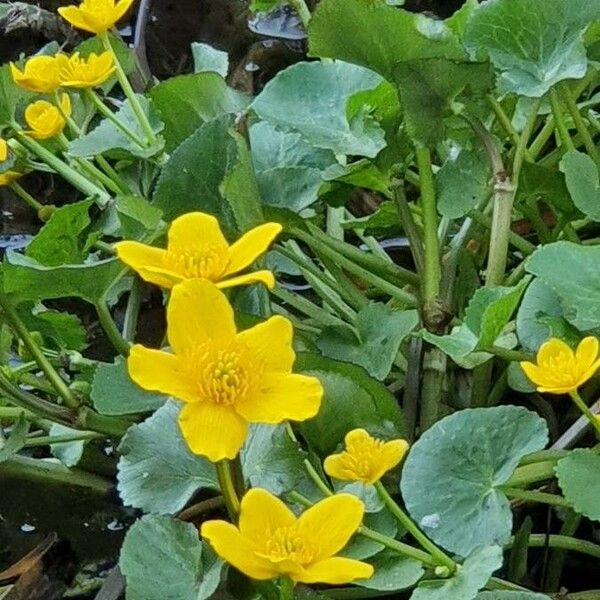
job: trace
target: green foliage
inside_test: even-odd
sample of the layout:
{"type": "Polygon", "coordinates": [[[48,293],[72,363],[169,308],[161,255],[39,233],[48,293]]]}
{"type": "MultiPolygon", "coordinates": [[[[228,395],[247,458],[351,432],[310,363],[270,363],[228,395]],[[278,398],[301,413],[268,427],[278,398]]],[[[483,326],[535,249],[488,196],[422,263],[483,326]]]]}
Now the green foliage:
{"type": "Polygon", "coordinates": [[[160,514],[172,514],[183,508],[199,489],[218,489],[214,466],[206,460],[192,454],[181,436],[177,422],[180,406],[174,402],[168,402],[144,422],[131,427],[123,438],[119,450],[121,456],[118,467],[118,490],[124,504],[142,509],[146,512],[160,514]]]}
{"type": "Polygon", "coordinates": [[[191,46],[192,54],[194,62],[194,73],[207,72],[214,72],[218,74],[222,77],[226,77],[229,67],[229,58],[227,52],[216,49],[209,45],[204,43],[194,42],[191,46]]]}
{"type": "Polygon", "coordinates": [[[14,424],[8,438],[4,440],[0,446],[0,465],[24,447],[26,438],[29,431],[29,422],[25,418],[21,414],[14,424]]]}
{"type": "Polygon", "coordinates": [[[544,420],[524,408],[512,406],[502,406],[493,408],[464,410],[443,419],[427,431],[413,446],[404,465],[401,484],[403,498],[413,519],[431,539],[445,548],[466,557],[478,547],[487,544],[504,544],[509,540],[512,524],[512,515],[508,501],[500,488],[510,477],[522,457],[545,447],[548,440],[548,432],[544,420]]]}
{"type": "Polygon", "coordinates": [[[573,201],[574,205],[589,218],[595,221],[600,221],[600,179],[597,166],[591,158],[586,154],[573,150],[566,153],[561,161],[560,166],[565,175],[566,185],[573,201]]]}
{"type": "Polygon", "coordinates": [[[367,580],[358,580],[357,585],[370,589],[382,591],[393,591],[405,589],[411,587],[422,577],[424,570],[421,564],[416,560],[399,557],[397,553],[385,551],[378,554],[368,562],[373,565],[375,572],[373,576],[367,580]]]}
{"type": "Polygon", "coordinates": [[[486,591],[477,595],[476,600],[549,600],[550,597],[545,595],[527,592],[511,591],[486,591]]]}
{"type": "Polygon", "coordinates": [[[594,521],[600,521],[600,507],[598,503],[598,496],[600,492],[600,456],[587,448],[575,451],[558,462],[556,472],[559,484],[566,499],[571,502],[575,511],[594,521]]]}
{"type": "Polygon", "coordinates": [[[203,600],[210,597],[217,588],[224,563],[216,557],[209,547],[199,540],[197,530],[194,525],[182,522],[170,517],[147,515],[138,520],[129,530],[124,540],[119,563],[120,568],[127,582],[127,600],[163,600],[167,598],[174,600],[203,600]]]}

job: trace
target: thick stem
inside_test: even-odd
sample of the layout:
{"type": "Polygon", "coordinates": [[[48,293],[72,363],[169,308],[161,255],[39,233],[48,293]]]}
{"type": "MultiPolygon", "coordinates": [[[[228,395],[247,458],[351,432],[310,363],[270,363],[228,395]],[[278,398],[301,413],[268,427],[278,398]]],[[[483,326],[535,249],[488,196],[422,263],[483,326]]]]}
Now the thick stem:
{"type": "Polygon", "coordinates": [[[585,403],[576,389],[569,394],[572,399],[576,405],[580,410],[586,417],[592,426],[596,433],[597,437],[600,437],[600,421],[594,413],[590,409],[585,403]]]}
{"type": "Polygon", "coordinates": [[[129,356],[130,347],[129,343],[124,339],[115,323],[105,300],[102,299],[94,305],[101,325],[106,335],[113,346],[122,356],[129,356]]]}
{"type": "Polygon", "coordinates": [[[66,406],[73,408],[79,407],[79,403],[72,392],[34,340],[26,326],[21,319],[5,294],[0,289],[0,305],[1,311],[13,330],[23,343],[35,361],[43,372],[58,394],[63,400],[66,406]]]}
{"type": "Polygon", "coordinates": [[[129,343],[133,343],[136,334],[138,318],[141,305],[142,295],[144,287],[144,282],[139,276],[135,276],[129,296],[125,313],[122,338],[129,343]]]}
{"type": "Polygon", "coordinates": [[[410,518],[393,499],[379,480],[375,485],[378,494],[388,509],[396,518],[402,526],[434,559],[438,565],[447,567],[452,574],[456,569],[456,563],[432,542],[426,536],[413,522],[410,518]]]}
{"type": "Polygon", "coordinates": [[[422,239],[407,201],[403,183],[400,179],[396,179],[392,184],[392,189],[400,220],[401,225],[408,239],[411,252],[417,273],[424,273],[424,251],[422,239]]]}
{"type": "Polygon", "coordinates": [[[569,151],[577,149],[570,135],[569,131],[565,122],[563,112],[559,98],[555,88],[550,89],[550,101],[556,129],[559,135],[561,141],[561,145],[569,151]]]}
{"type": "Polygon", "coordinates": [[[24,447],[34,447],[45,446],[55,444],[83,441],[87,441],[91,440],[104,438],[105,436],[96,432],[79,432],[72,434],[67,434],[56,436],[42,436],[25,440],[24,447]]]}
{"type": "Polygon", "coordinates": [[[17,196],[21,198],[29,207],[33,209],[39,214],[39,211],[45,207],[18,184],[19,183],[12,181],[9,186],[17,196]]]}
{"type": "Polygon", "coordinates": [[[279,592],[280,600],[294,600],[294,593],[295,583],[290,579],[286,577],[282,577],[279,581],[279,592]]]}
{"type": "Polygon", "coordinates": [[[524,490],[519,488],[505,487],[500,487],[504,494],[511,498],[528,502],[533,502],[547,504],[553,506],[557,506],[571,508],[571,504],[564,498],[555,494],[546,493],[533,490],[524,490]]]}
{"type": "Polygon", "coordinates": [[[232,475],[230,462],[227,460],[221,460],[215,464],[220,489],[223,496],[228,513],[230,518],[233,522],[237,522],[237,520],[240,508],[240,502],[235,487],[232,475]]]}
{"type": "Polygon", "coordinates": [[[423,374],[421,389],[420,416],[420,424],[421,432],[423,432],[436,423],[438,418],[447,366],[447,355],[437,347],[431,346],[426,348],[423,354],[422,368],[423,374]]]}

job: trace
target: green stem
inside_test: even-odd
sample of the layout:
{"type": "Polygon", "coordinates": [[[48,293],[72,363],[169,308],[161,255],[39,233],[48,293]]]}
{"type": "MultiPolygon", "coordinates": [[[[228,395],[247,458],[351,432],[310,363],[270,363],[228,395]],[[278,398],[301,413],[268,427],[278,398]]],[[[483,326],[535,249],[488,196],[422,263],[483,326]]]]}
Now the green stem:
{"type": "Polygon", "coordinates": [[[65,382],[61,377],[36,343],[27,328],[10,302],[4,292],[0,291],[0,307],[3,314],[13,330],[23,343],[31,355],[61,398],[67,407],[74,408],[78,407],[79,403],[65,382]]]}
{"type": "Polygon", "coordinates": [[[585,403],[581,397],[577,390],[570,392],[570,396],[582,413],[586,416],[596,433],[597,437],[600,437],[600,420],[589,408],[585,403]]]}
{"type": "Polygon", "coordinates": [[[154,145],[157,140],[156,136],[148,119],[124,71],[117,54],[114,50],[108,35],[105,31],[103,34],[98,34],[106,50],[111,52],[113,56],[116,69],[116,75],[123,90],[130,103],[135,114],[145,134],[150,145],[154,145]]]}
{"type": "MultiPolygon", "coordinates": [[[[591,542],[567,536],[561,535],[534,534],[529,537],[528,545],[531,547],[543,547],[547,546],[572,551],[591,556],[595,558],[600,558],[600,546],[591,542]]],[[[508,544],[506,548],[511,548],[514,541],[514,537],[508,544]]]]}
{"type": "Polygon", "coordinates": [[[105,299],[102,299],[94,304],[101,325],[106,335],[113,346],[122,356],[128,356],[130,349],[130,345],[122,336],[113,319],[105,299]]]}
{"type": "Polygon", "coordinates": [[[35,417],[35,413],[19,407],[10,407],[0,406],[0,420],[5,419],[17,419],[23,416],[27,418],[31,418],[35,417]]]}
{"type": "Polygon", "coordinates": [[[428,148],[419,145],[416,149],[416,160],[419,172],[421,188],[421,205],[423,213],[424,248],[423,296],[425,304],[435,302],[439,296],[441,275],[440,252],[437,230],[438,226],[438,221],[435,186],[430,153],[428,148]]]}
{"type": "MultiPolygon", "coordinates": [[[[521,236],[515,233],[511,230],[508,237],[509,244],[527,256],[531,255],[536,250],[536,246],[521,236]]],[[[492,227],[492,219],[488,216],[478,210],[473,210],[468,215],[477,223],[489,229],[492,227]]]]}
{"type": "Polygon", "coordinates": [[[279,581],[279,592],[280,600],[293,600],[294,596],[294,592],[295,584],[292,580],[286,577],[282,577],[279,581]]]}
{"type": "Polygon", "coordinates": [[[288,0],[288,2],[292,8],[296,11],[306,31],[307,30],[311,19],[311,14],[304,0],[288,0]]]}
{"type": "Polygon", "coordinates": [[[494,345],[486,349],[486,352],[490,353],[503,359],[510,362],[526,361],[530,361],[535,357],[531,354],[526,352],[514,350],[503,348],[499,346],[494,345]]]}
{"type": "Polygon", "coordinates": [[[424,273],[424,251],[422,237],[417,227],[406,198],[403,181],[399,179],[395,179],[392,183],[392,189],[399,216],[400,223],[408,239],[412,256],[418,273],[424,273]]]}
{"type": "Polygon", "coordinates": [[[503,485],[500,489],[510,498],[531,502],[541,503],[556,506],[571,508],[572,505],[566,499],[559,495],[535,491],[533,490],[524,490],[519,488],[505,487],[503,485]]]}
{"type": "Polygon", "coordinates": [[[13,181],[9,185],[9,186],[17,196],[21,198],[29,207],[33,209],[38,213],[44,206],[19,185],[18,183],[13,181]]]}
{"type": "Polygon", "coordinates": [[[24,447],[35,447],[56,444],[91,440],[104,438],[105,436],[96,432],[80,432],[75,434],[68,434],[57,436],[46,436],[28,439],[24,443],[24,447]]]}
{"type": "Polygon", "coordinates": [[[587,126],[579,110],[579,109],[566,81],[562,81],[559,85],[559,89],[562,97],[581,137],[588,153],[600,169],[600,155],[587,126]]]}
{"type": "Polygon", "coordinates": [[[549,461],[538,462],[518,467],[510,478],[504,485],[509,488],[520,487],[524,487],[528,485],[548,480],[553,478],[555,474],[556,460],[547,460],[549,461]]]}
{"type": "Polygon", "coordinates": [[[565,122],[563,112],[557,92],[555,88],[551,88],[550,93],[550,99],[551,107],[555,122],[555,126],[563,147],[570,151],[576,149],[575,145],[571,137],[565,122]]]}
{"type": "Polygon", "coordinates": [[[344,321],[333,315],[300,295],[290,292],[277,285],[271,292],[275,297],[324,326],[331,326],[344,325],[344,321]]]}
{"type": "Polygon", "coordinates": [[[220,489],[223,496],[228,513],[232,521],[236,523],[240,508],[240,504],[235,487],[232,475],[230,462],[227,460],[221,460],[215,464],[220,489]]]}
{"type": "MultiPolygon", "coordinates": [[[[514,146],[517,147],[520,142],[520,137],[518,133],[512,125],[511,121],[498,100],[494,96],[490,94],[487,98],[499,122],[511,138],[514,146]]],[[[533,159],[529,151],[525,148],[524,155],[526,160],[532,163],[533,159]]]]}
{"type": "Polygon", "coordinates": [[[95,158],[96,161],[104,171],[114,182],[119,188],[121,193],[126,194],[132,194],[131,190],[127,184],[123,180],[114,168],[110,164],[102,155],[97,155],[95,158]]]}
{"type": "Polygon", "coordinates": [[[36,155],[76,188],[86,195],[97,198],[99,202],[104,203],[108,202],[111,197],[107,192],[94,184],[44,147],[35,140],[28,137],[21,131],[16,131],[15,135],[17,136],[21,144],[26,147],[29,151],[36,155]]]}
{"type": "MultiPolygon", "coordinates": [[[[545,572],[544,589],[548,591],[558,591],[566,557],[566,551],[558,548],[554,548],[549,558],[545,572]]],[[[583,517],[572,510],[567,513],[560,530],[560,535],[570,537],[574,536],[581,523],[583,517]]]]}
{"type": "Polygon", "coordinates": [[[438,565],[446,566],[452,574],[456,569],[456,563],[432,542],[426,536],[414,523],[410,518],[400,507],[391,496],[379,480],[375,485],[378,494],[388,509],[396,518],[405,530],[409,532],[416,541],[431,555],[438,565]]]}
{"type": "Polygon", "coordinates": [[[125,313],[123,328],[123,338],[126,342],[133,343],[136,332],[139,313],[141,306],[142,292],[144,288],[144,282],[139,276],[135,276],[129,296],[125,313]]]}
{"type": "Polygon", "coordinates": [[[534,140],[529,148],[529,154],[532,160],[535,161],[549,140],[555,128],[555,124],[553,116],[547,117],[547,119],[543,127],[534,140]]]}
{"type": "Polygon", "coordinates": [[[95,91],[89,89],[85,91],[86,95],[102,115],[113,123],[117,128],[137,145],[143,149],[147,148],[147,144],[142,140],[128,127],[105,105],[95,91]]]}

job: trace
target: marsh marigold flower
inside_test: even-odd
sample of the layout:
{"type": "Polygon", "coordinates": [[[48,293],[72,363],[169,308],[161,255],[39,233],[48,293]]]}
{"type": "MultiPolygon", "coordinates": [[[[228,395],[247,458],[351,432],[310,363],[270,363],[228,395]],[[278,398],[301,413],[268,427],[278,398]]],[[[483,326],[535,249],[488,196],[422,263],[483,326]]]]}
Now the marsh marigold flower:
{"type": "MultiPolygon", "coordinates": [[[[0,173],[0,186],[4,186],[9,184],[21,177],[21,173],[20,173],[11,170],[0,173]]],[[[0,163],[6,161],[9,156],[9,148],[7,143],[4,139],[0,138],[0,163]]]]}
{"type": "Polygon", "coordinates": [[[59,14],[74,27],[95,34],[103,34],[111,28],[122,18],[135,0],[83,0],[79,6],[73,5],[62,7],[58,9],[59,14]]]}
{"type": "Polygon", "coordinates": [[[39,140],[49,139],[56,136],[62,132],[66,123],[64,115],[69,116],[71,113],[71,103],[68,94],[62,94],[60,101],[61,110],[51,103],[44,100],[37,101],[28,105],[25,111],[25,121],[30,129],[26,133],[32,137],[39,140]]]}
{"type": "Polygon", "coordinates": [[[62,54],[58,54],[55,56],[46,56],[42,55],[29,58],[26,62],[23,70],[20,70],[15,63],[10,63],[12,77],[16,84],[23,88],[36,93],[52,93],[58,89],[60,85],[59,71],[61,67],[68,58],[62,54]]]}
{"type": "Polygon", "coordinates": [[[113,55],[109,50],[99,55],[92,53],[86,58],[81,58],[79,53],[75,53],[64,62],[59,71],[61,86],[82,89],[89,89],[97,87],[101,85],[115,72],[116,68],[113,55]]]}
{"type": "Polygon", "coordinates": [[[600,366],[600,360],[599,355],[600,345],[596,337],[589,336],[582,340],[574,352],[563,340],[551,338],[542,344],[537,352],[536,363],[524,361],[520,364],[527,377],[537,386],[537,390],[542,393],[563,394],[574,392],[592,377],[600,366]]]}
{"type": "Polygon", "coordinates": [[[409,445],[405,440],[398,439],[386,442],[373,437],[365,429],[354,429],[345,435],[345,450],[338,454],[331,455],[324,460],[324,470],[329,476],[342,481],[356,481],[371,485],[379,481],[384,474],[398,465],[408,451],[409,445]]]}
{"type": "Polygon", "coordinates": [[[279,423],[286,420],[302,421],[316,415],[320,407],[323,390],[320,381],[313,377],[292,373],[295,354],[292,348],[293,327],[286,318],[275,316],[256,326],[238,333],[235,326],[233,310],[224,294],[208,281],[196,279],[184,282],[173,288],[167,310],[167,334],[172,353],[149,349],[139,345],[133,345],[128,360],[128,368],[131,378],[143,388],[171,395],[185,404],[179,415],[179,425],[186,442],[194,453],[208,457],[213,462],[236,456],[245,441],[249,423],[279,423]]]}
{"type": "Polygon", "coordinates": [[[120,259],[139,274],[144,280],[169,289],[181,281],[193,279],[204,279],[212,281],[220,288],[224,288],[261,282],[270,288],[274,286],[274,277],[270,271],[262,270],[243,275],[233,276],[254,262],[265,251],[282,229],[281,225],[276,223],[267,223],[250,230],[230,246],[223,236],[218,221],[214,216],[199,212],[192,212],[179,217],[173,221],[169,229],[167,249],[161,249],[131,241],[126,241],[115,244],[115,248],[120,259]]]}
{"type": "Polygon", "coordinates": [[[295,582],[310,583],[343,584],[358,579],[368,579],[373,573],[373,566],[363,562],[334,555],[346,546],[352,535],[359,529],[364,513],[364,504],[351,494],[338,494],[322,500],[307,510],[297,518],[283,502],[263,489],[255,488],[247,492],[241,502],[239,528],[226,521],[219,520],[207,521],[201,526],[201,534],[210,544],[219,556],[252,579],[264,580],[286,575],[295,582]]]}

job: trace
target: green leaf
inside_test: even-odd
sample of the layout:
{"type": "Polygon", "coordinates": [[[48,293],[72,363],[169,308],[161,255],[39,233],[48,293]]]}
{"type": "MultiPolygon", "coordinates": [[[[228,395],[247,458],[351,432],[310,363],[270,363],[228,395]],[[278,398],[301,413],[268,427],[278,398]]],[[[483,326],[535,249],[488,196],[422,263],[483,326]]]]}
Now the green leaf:
{"type": "Polygon", "coordinates": [[[284,425],[276,425],[258,424],[251,427],[250,432],[241,453],[243,471],[250,487],[260,487],[268,490],[274,494],[280,496],[296,488],[299,482],[306,477],[304,462],[306,454],[290,437],[284,425]]]}
{"type": "Polygon", "coordinates": [[[346,165],[342,165],[338,163],[332,165],[324,172],[324,179],[327,181],[335,181],[351,185],[355,187],[361,187],[377,191],[390,198],[391,194],[389,187],[390,182],[389,177],[380,170],[377,166],[367,159],[362,159],[346,165]]]}
{"type": "Polygon", "coordinates": [[[165,516],[146,515],[134,523],[127,533],[121,551],[119,565],[127,583],[126,594],[128,600],[205,600],[213,594],[220,583],[221,573],[224,564],[214,553],[210,547],[199,539],[198,530],[193,524],[187,523],[165,516]]]}
{"type": "Polygon", "coordinates": [[[564,155],[560,163],[560,169],[565,175],[566,185],[573,201],[576,207],[589,218],[596,222],[600,221],[600,178],[598,169],[592,158],[587,155],[576,150],[571,150],[564,155]]]}
{"type": "Polygon", "coordinates": [[[443,216],[452,219],[463,217],[491,195],[491,170],[488,158],[480,148],[470,150],[464,148],[457,153],[452,153],[443,165],[436,175],[436,182],[439,213],[443,216]]]}
{"type": "Polygon", "coordinates": [[[267,12],[272,10],[285,3],[285,0],[251,0],[249,8],[251,12],[255,13],[262,12],[267,12]]]}
{"type": "Polygon", "coordinates": [[[299,212],[317,201],[319,189],[323,183],[323,173],[327,167],[335,163],[335,155],[331,151],[313,147],[298,133],[277,128],[267,121],[262,121],[253,125],[249,130],[250,144],[256,177],[263,203],[273,206],[277,206],[299,212]]]}
{"type": "MultiPolygon", "coordinates": [[[[9,64],[5,64],[0,67],[0,125],[9,125],[14,116],[18,106],[24,105],[33,99],[36,95],[21,88],[14,83],[11,73],[9,64]]],[[[23,63],[16,62],[22,66],[23,63]]]]}
{"type": "Polygon", "coordinates": [[[8,439],[0,441],[0,464],[8,459],[24,447],[25,442],[29,429],[29,423],[22,413],[15,422],[14,422],[8,439]]]}
{"type": "Polygon", "coordinates": [[[171,152],[204,123],[222,115],[242,112],[250,102],[249,96],[228,87],[224,79],[216,73],[206,72],[193,74],[177,76],[169,79],[155,86],[149,93],[154,107],[165,124],[164,136],[166,144],[166,151],[171,152]]]}
{"type": "Polygon", "coordinates": [[[78,317],[69,313],[45,308],[43,304],[32,305],[28,303],[18,306],[19,314],[29,331],[36,331],[41,334],[47,347],[59,350],[69,350],[82,351],[87,347],[87,335],[86,330],[78,317]]]}
{"type": "Polygon", "coordinates": [[[397,206],[394,201],[389,200],[381,203],[375,212],[368,216],[360,219],[356,219],[344,223],[344,228],[364,230],[365,234],[372,235],[392,236],[401,233],[399,216],[397,206]]]}
{"type": "MultiPolygon", "coordinates": [[[[363,560],[379,554],[385,550],[385,545],[358,534],[352,538],[350,542],[345,548],[341,550],[340,555],[358,560],[363,560]]],[[[395,538],[398,533],[398,523],[388,510],[380,510],[382,511],[366,513],[363,520],[365,526],[389,537],[395,538]]]]}
{"type": "MultiPolygon", "coordinates": [[[[50,450],[53,456],[59,459],[66,467],[73,467],[79,462],[83,454],[86,442],[82,440],[55,444],[50,444],[50,450]]],[[[55,423],[50,427],[49,436],[55,436],[77,434],[78,431],[60,424],[55,423]]]]}
{"type": "Polygon", "coordinates": [[[466,25],[472,14],[477,8],[479,4],[479,0],[466,0],[460,9],[456,11],[453,15],[445,20],[446,25],[462,40],[464,36],[466,25]]]}
{"type": "Polygon", "coordinates": [[[77,265],[64,265],[56,267],[46,267],[35,260],[12,251],[7,251],[2,269],[5,293],[14,295],[18,301],[35,301],[46,299],[73,297],[81,298],[93,304],[99,301],[123,268],[122,264],[117,259],[111,259],[77,265]]]}
{"type": "Polygon", "coordinates": [[[83,235],[90,224],[89,210],[93,203],[92,199],[66,205],[55,210],[49,220],[28,245],[25,252],[27,256],[37,261],[42,265],[51,267],[66,264],[74,264],[83,263],[87,255],[86,245],[87,235],[83,235]]]}
{"type": "Polygon", "coordinates": [[[499,487],[509,479],[521,458],[526,455],[544,448],[548,440],[548,430],[544,420],[525,408],[512,406],[463,410],[441,420],[428,430],[413,446],[403,467],[401,486],[402,495],[410,514],[426,535],[439,545],[462,556],[466,556],[479,546],[494,544],[504,545],[510,537],[512,522],[510,503],[499,487]]]}
{"type": "Polygon", "coordinates": [[[336,58],[364,66],[378,72],[391,81],[394,67],[399,62],[415,59],[444,57],[449,59],[460,60],[465,58],[465,53],[456,37],[444,22],[379,3],[362,0],[322,0],[313,14],[309,29],[309,54],[313,56],[336,58]]]}
{"type": "Polygon", "coordinates": [[[319,414],[314,418],[299,424],[298,428],[313,450],[323,457],[333,453],[344,438],[347,432],[358,427],[366,428],[373,434],[384,439],[402,437],[404,433],[404,423],[402,414],[394,397],[382,384],[368,376],[361,367],[310,354],[300,354],[295,368],[301,372],[318,377],[321,381],[325,390],[323,402],[319,414]]]}
{"type": "Polygon", "coordinates": [[[340,61],[330,62],[309,62],[298,63],[277,74],[265,87],[250,106],[263,119],[269,121],[275,126],[290,127],[297,130],[314,146],[331,150],[335,153],[374,157],[385,147],[384,131],[370,113],[372,108],[366,103],[354,114],[348,115],[347,108],[352,95],[362,91],[375,89],[383,81],[379,75],[364,68],[340,61]]]}
{"type": "Polygon", "coordinates": [[[428,332],[423,332],[424,339],[437,346],[458,362],[476,351],[484,352],[496,343],[516,308],[529,281],[523,279],[517,286],[511,287],[498,286],[493,288],[488,287],[480,288],[476,291],[468,305],[461,325],[454,328],[449,335],[441,336],[435,335],[428,332]]]}
{"type": "Polygon", "coordinates": [[[479,593],[476,597],[476,600],[551,600],[549,596],[542,594],[529,592],[509,591],[488,591],[479,593]]]}
{"type": "Polygon", "coordinates": [[[434,579],[422,581],[411,596],[411,600],[471,600],[476,597],[478,591],[485,586],[493,573],[502,566],[502,549],[497,545],[478,548],[468,555],[464,563],[454,576],[448,579],[434,579]]]}
{"type": "Polygon", "coordinates": [[[600,496],[600,456],[588,449],[580,449],[571,451],[570,455],[560,460],[557,465],[556,472],[559,484],[566,499],[572,504],[575,511],[594,521],[600,521],[600,504],[598,500],[600,496]]]}
{"type": "MultiPolygon", "coordinates": [[[[157,143],[149,147],[141,147],[121,131],[111,120],[103,119],[95,128],[85,135],[70,142],[68,154],[76,158],[92,158],[98,155],[108,153],[116,157],[126,157],[130,154],[142,158],[150,158],[163,149],[164,141],[158,136],[157,143]]],[[[144,140],[146,136],[128,100],[124,100],[122,107],[116,113],[116,117],[130,129],[139,139],[144,140]]],[[[144,96],[136,94],[143,111],[147,115],[153,131],[156,135],[163,130],[164,126],[154,111],[149,99],[144,96]]]]}
{"type": "Polygon", "coordinates": [[[431,147],[446,138],[444,119],[452,115],[461,108],[459,101],[461,95],[470,96],[482,96],[491,86],[491,75],[489,67],[486,63],[473,63],[454,61],[443,58],[431,58],[399,62],[393,72],[394,80],[399,88],[404,111],[407,131],[413,140],[431,147]]]}
{"type": "Polygon", "coordinates": [[[207,122],[202,125],[175,150],[166,164],[156,185],[153,198],[154,205],[163,210],[164,218],[169,221],[182,214],[193,211],[202,211],[215,215],[227,236],[231,238],[235,237],[239,228],[247,228],[249,225],[238,222],[243,218],[247,221],[251,219],[238,216],[245,210],[252,211],[257,203],[258,193],[250,162],[249,154],[239,135],[232,132],[233,118],[229,116],[223,116],[207,122]]]}
{"type": "Polygon", "coordinates": [[[132,426],[125,435],[119,447],[121,457],[118,464],[118,491],[125,505],[140,508],[146,512],[162,514],[170,514],[181,510],[199,489],[219,489],[213,464],[202,458],[191,453],[181,435],[177,421],[180,405],[170,400],[143,423],[132,426]]]}
{"type": "Polygon", "coordinates": [[[90,394],[95,409],[100,413],[106,415],[119,415],[136,414],[155,410],[161,407],[168,398],[163,395],[149,392],[136,385],[129,376],[125,360],[118,360],[114,364],[99,363],[95,371],[90,394]]]}
{"type": "Polygon", "coordinates": [[[229,57],[227,52],[216,49],[208,44],[197,42],[192,42],[191,47],[192,55],[194,63],[194,73],[207,72],[214,72],[218,74],[222,77],[226,77],[229,67],[229,57]]]}
{"type": "Polygon", "coordinates": [[[367,562],[374,566],[375,571],[372,577],[366,580],[360,580],[354,581],[355,585],[369,589],[384,591],[393,591],[405,589],[414,585],[422,576],[425,570],[420,562],[413,559],[402,557],[396,552],[387,550],[378,554],[367,562]]]}
{"type": "Polygon", "coordinates": [[[512,0],[489,0],[480,5],[468,21],[464,39],[466,47],[474,53],[485,51],[499,73],[497,85],[500,94],[514,93],[521,96],[542,97],[553,85],[562,80],[583,78],[587,70],[587,58],[582,38],[585,31],[592,22],[600,18],[600,2],[595,0],[512,0]]]}
{"type": "Polygon", "coordinates": [[[343,325],[326,327],[322,331],[317,341],[318,348],[325,356],[362,366],[372,376],[382,381],[387,377],[403,340],[417,327],[419,320],[416,310],[400,311],[390,309],[383,304],[372,302],[361,309],[356,317],[355,328],[343,325]],[[358,338],[354,335],[356,330],[358,338]]]}
{"type": "Polygon", "coordinates": [[[540,345],[552,335],[552,328],[544,321],[544,317],[550,316],[560,318],[564,314],[558,297],[555,292],[540,279],[535,279],[529,286],[525,292],[518,311],[516,319],[517,334],[521,344],[526,350],[537,351],[540,345]]]}
{"type": "Polygon", "coordinates": [[[543,246],[535,251],[526,262],[527,271],[537,276],[556,293],[560,300],[565,318],[580,331],[587,331],[600,326],[600,247],[582,246],[568,241],[560,241],[543,246]]]}
{"type": "Polygon", "coordinates": [[[557,170],[544,167],[538,164],[525,162],[521,170],[516,198],[517,206],[524,202],[534,203],[540,201],[550,204],[562,213],[573,218],[580,218],[581,214],[574,205],[565,181],[565,176],[557,170]]]}
{"type": "Polygon", "coordinates": [[[122,237],[128,239],[141,239],[150,232],[156,230],[160,223],[162,215],[162,211],[148,202],[145,198],[127,195],[118,197],[105,208],[99,224],[104,234],[114,237],[122,237]]]}

